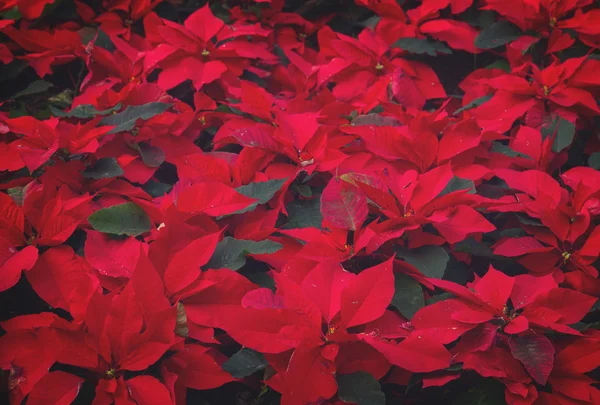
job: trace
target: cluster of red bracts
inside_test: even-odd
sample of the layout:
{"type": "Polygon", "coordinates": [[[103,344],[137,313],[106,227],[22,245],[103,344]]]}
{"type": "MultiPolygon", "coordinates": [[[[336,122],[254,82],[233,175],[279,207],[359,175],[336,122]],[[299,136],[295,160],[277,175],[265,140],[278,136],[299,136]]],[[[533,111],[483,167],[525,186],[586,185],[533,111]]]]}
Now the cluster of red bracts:
{"type": "Polygon", "coordinates": [[[418,375],[424,389],[453,383],[469,371],[503,382],[507,405],[590,405],[600,403],[600,392],[588,373],[600,366],[600,333],[588,319],[600,294],[598,263],[600,244],[600,141],[594,122],[599,117],[600,75],[600,13],[591,0],[426,0],[404,10],[393,0],[355,0],[380,18],[354,37],[333,31],[324,19],[315,23],[283,10],[284,0],[243,1],[218,18],[207,4],[179,23],[161,17],[153,10],[162,0],[103,0],[101,10],[75,0],[78,20],[54,25],[34,24],[57,0],[11,0],[0,3],[1,65],[24,61],[43,80],[74,60],[83,67],[69,108],[52,110],[52,118],[0,112],[0,280],[0,292],[26,281],[53,311],[19,316],[1,322],[0,367],[7,373],[11,404],[48,405],[72,403],[85,381],[95,386],[93,405],[185,405],[188,389],[207,390],[235,381],[281,394],[281,405],[341,404],[360,400],[343,392],[344,377],[367,375],[370,386],[407,385],[418,375]],[[463,99],[448,94],[433,68],[414,55],[453,53],[462,56],[493,52],[499,62],[474,70],[459,83],[463,99]],[[251,373],[232,372],[238,355],[262,359],[251,373]],[[451,262],[462,267],[469,282],[460,283],[444,272],[451,262]],[[585,54],[566,59],[558,53],[583,45],[585,54]],[[496,17],[496,29],[472,16],[480,12],[496,17]],[[569,153],[579,141],[581,164],[571,164],[569,153]],[[184,87],[189,97],[176,98],[174,89],[184,87]],[[161,172],[176,173],[171,184],[161,172]],[[489,36],[499,47],[485,45],[489,36]]]}

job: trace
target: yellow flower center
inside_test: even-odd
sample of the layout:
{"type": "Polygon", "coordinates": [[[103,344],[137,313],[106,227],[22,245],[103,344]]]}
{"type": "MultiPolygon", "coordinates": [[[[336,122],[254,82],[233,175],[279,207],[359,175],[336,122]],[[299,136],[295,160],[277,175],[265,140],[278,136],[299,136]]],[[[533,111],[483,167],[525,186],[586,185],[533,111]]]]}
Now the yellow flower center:
{"type": "Polygon", "coordinates": [[[550,88],[548,86],[544,85],[543,88],[544,96],[548,96],[550,93],[550,88]]]}

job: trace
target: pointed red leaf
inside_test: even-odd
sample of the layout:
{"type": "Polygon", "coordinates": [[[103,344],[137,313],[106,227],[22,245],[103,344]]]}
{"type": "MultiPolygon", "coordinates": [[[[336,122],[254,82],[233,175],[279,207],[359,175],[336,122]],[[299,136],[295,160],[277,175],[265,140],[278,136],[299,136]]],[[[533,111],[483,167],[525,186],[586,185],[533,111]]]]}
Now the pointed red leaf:
{"type": "Polygon", "coordinates": [[[84,381],[84,379],[75,375],[61,371],[54,371],[45,375],[34,387],[28,397],[27,404],[34,405],[69,405],[74,401],[78,394],[80,388],[84,381]]]}
{"type": "Polygon", "coordinates": [[[101,274],[112,277],[131,277],[139,259],[141,242],[133,237],[128,237],[124,239],[115,239],[104,233],[92,230],[88,230],[84,250],[86,260],[101,274]]]}
{"type": "Polygon", "coordinates": [[[80,319],[84,316],[88,304],[92,296],[99,286],[97,279],[93,276],[90,265],[81,257],[75,254],[71,247],[64,245],[47,250],[41,255],[33,268],[26,273],[27,278],[38,295],[52,306],[69,311],[76,319],[80,319]]]}
{"type": "Polygon", "coordinates": [[[200,267],[208,262],[214,252],[222,232],[217,232],[210,235],[194,240],[174,255],[168,265],[163,277],[166,289],[169,294],[173,294],[190,285],[200,274],[200,267]]]}
{"type": "Polygon", "coordinates": [[[125,381],[126,384],[131,396],[138,404],[157,405],[166,405],[173,404],[173,401],[167,387],[154,377],[145,375],[141,375],[125,381]]]}
{"type": "Polygon", "coordinates": [[[341,292],[341,305],[340,312],[342,323],[345,327],[350,327],[367,323],[372,321],[383,315],[394,294],[393,257],[385,262],[362,271],[357,277],[353,278],[341,292]]]}
{"type": "Polygon", "coordinates": [[[11,244],[7,243],[5,239],[0,238],[0,268],[0,292],[4,291],[14,286],[20,279],[22,271],[30,270],[34,265],[38,258],[38,250],[33,246],[29,246],[18,252],[11,244]]]}
{"type": "Polygon", "coordinates": [[[416,335],[411,335],[399,343],[382,339],[372,335],[360,334],[359,338],[372,346],[386,357],[387,360],[394,365],[398,366],[412,372],[429,372],[439,370],[446,368],[450,365],[451,355],[445,347],[440,343],[432,339],[416,335]]]}
{"type": "Polygon", "coordinates": [[[248,207],[257,200],[245,196],[239,193],[232,188],[222,183],[211,183],[202,183],[193,185],[181,191],[177,197],[177,206],[180,211],[193,214],[204,213],[211,216],[220,216],[230,214],[248,207]]]}
{"type": "Polygon", "coordinates": [[[207,43],[215,36],[224,25],[223,21],[214,16],[208,4],[193,13],[184,21],[184,26],[204,42],[207,43]]]}
{"type": "Polygon", "coordinates": [[[301,287],[305,295],[318,306],[325,321],[329,323],[340,310],[340,303],[342,291],[355,277],[355,275],[343,269],[342,265],[336,262],[322,262],[312,269],[302,282],[301,287]]]}
{"type": "Polygon", "coordinates": [[[281,405],[303,405],[313,403],[318,403],[333,396],[337,390],[337,385],[335,377],[335,364],[329,359],[324,357],[322,353],[324,348],[318,347],[300,347],[294,351],[291,358],[286,372],[284,378],[281,405]]]}

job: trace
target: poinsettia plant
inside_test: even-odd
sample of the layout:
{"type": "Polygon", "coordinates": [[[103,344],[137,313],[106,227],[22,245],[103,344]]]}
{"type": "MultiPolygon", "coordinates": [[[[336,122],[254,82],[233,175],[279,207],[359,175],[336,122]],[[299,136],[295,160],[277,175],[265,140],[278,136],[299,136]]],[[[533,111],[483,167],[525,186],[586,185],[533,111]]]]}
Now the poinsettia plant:
{"type": "Polygon", "coordinates": [[[343,405],[427,404],[484,405],[600,405],[600,68],[600,10],[593,0],[345,0],[341,1],[251,0],[217,1],[169,0],[11,0],[0,2],[0,306],[0,402],[15,405],[189,405],[343,405]]]}

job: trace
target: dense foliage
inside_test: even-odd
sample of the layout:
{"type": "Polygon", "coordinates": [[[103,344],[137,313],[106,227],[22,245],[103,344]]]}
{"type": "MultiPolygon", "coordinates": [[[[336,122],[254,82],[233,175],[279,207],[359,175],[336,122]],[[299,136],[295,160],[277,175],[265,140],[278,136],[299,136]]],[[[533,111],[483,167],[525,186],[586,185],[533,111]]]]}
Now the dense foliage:
{"type": "Polygon", "coordinates": [[[5,395],[12,405],[61,405],[308,404],[600,405],[599,257],[600,253],[600,52],[600,9],[594,0],[484,0],[228,1],[150,0],[5,0],[0,3],[0,189],[0,366],[5,395]]]}

